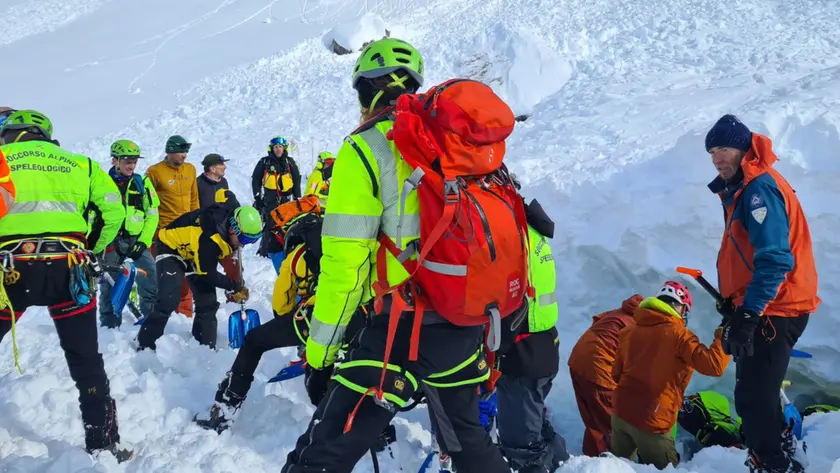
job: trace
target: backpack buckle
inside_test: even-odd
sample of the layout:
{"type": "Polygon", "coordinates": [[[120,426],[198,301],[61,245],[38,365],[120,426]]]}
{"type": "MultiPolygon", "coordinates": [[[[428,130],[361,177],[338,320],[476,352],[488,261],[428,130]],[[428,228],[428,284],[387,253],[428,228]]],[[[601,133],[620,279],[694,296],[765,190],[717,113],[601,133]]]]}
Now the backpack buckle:
{"type": "Polygon", "coordinates": [[[444,180],[444,200],[446,204],[452,203],[456,203],[459,201],[460,193],[460,188],[456,180],[444,180]]]}

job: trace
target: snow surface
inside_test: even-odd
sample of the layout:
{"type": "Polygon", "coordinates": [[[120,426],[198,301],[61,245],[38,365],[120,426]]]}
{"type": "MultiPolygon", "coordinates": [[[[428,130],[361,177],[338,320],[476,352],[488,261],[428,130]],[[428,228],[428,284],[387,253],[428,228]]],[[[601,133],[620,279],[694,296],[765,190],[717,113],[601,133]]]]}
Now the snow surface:
{"type": "MultiPolygon", "coordinates": [[[[205,153],[218,152],[233,159],[227,176],[235,192],[248,201],[250,172],[272,135],[281,134],[296,140],[302,170],[308,173],[319,150],[335,151],[358,120],[358,105],[349,84],[355,55],[335,56],[324,46],[336,37],[354,47],[386,28],[415,44],[425,54],[428,85],[463,74],[487,81],[522,115],[530,115],[509,139],[508,162],[524,183],[527,197],[538,197],[558,224],[553,246],[558,264],[562,362],[595,313],[616,307],[633,292],[648,294],[679,265],[699,267],[715,281],[715,258],[722,230],[720,203],[705,187],[715,172],[703,148],[704,133],[722,113],[735,112],[753,129],[771,135],[781,160],[777,167],[796,188],[810,222],[823,302],[797,347],[815,354],[812,359],[791,362],[792,394],[840,395],[839,298],[840,262],[838,194],[840,163],[840,43],[835,31],[840,5],[834,1],[698,0],[435,0],[421,3],[404,0],[143,0],[5,0],[0,7],[5,33],[0,43],[5,74],[0,104],[38,109],[50,115],[62,145],[107,163],[107,148],[117,137],[137,140],[152,164],[162,156],[164,139],[178,132],[194,143],[190,160],[197,164],[205,153]]],[[[312,412],[300,380],[265,386],[265,381],[294,356],[292,348],[266,354],[238,423],[220,437],[190,423],[193,414],[209,408],[215,389],[236,354],[225,347],[213,353],[190,338],[190,320],[174,315],[156,353],[134,353],[129,345],[137,330],[127,323],[118,331],[100,330],[100,346],[118,406],[122,438],[138,447],[138,459],[118,466],[108,454],[94,459],[85,454],[75,390],[46,311],[31,309],[17,330],[24,375],[14,370],[9,336],[0,346],[0,471],[13,472],[183,472],[278,471],[312,412]]],[[[397,459],[380,455],[383,471],[415,472],[430,444],[427,414],[422,407],[397,419],[397,459]]],[[[811,473],[840,472],[836,440],[840,432],[840,413],[806,418],[811,473]]],[[[566,369],[562,369],[549,400],[553,422],[579,456],[582,429],[566,369]]],[[[706,473],[744,470],[742,452],[712,447],[672,471],[706,473]]],[[[271,264],[251,254],[245,264],[254,309],[270,318],[271,264]]],[[[576,456],[558,471],[580,473],[649,472],[655,469],[614,460],[576,456]]],[[[690,326],[707,342],[719,320],[710,301],[697,287],[690,326]]],[[[695,375],[689,391],[711,388],[732,393],[734,367],[721,380],[695,375]]],[[[219,340],[226,339],[226,315],[236,307],[226,304],[219,312],[219,340]]],[[[372,471],[367,456],[354,471],[372,471]]]]}

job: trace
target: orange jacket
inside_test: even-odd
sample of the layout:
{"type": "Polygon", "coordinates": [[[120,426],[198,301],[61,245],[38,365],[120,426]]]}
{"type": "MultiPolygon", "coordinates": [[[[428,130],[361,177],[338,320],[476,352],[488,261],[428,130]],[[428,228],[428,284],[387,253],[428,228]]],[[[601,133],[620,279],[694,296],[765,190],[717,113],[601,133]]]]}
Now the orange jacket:
{"type": "Polygon", "coordinates": [[[16,190],[14,184],[11,179],[10,169],[6,160],[1,150],[0,151],[0,218],[6,215],[13,204],[16,196],[16,190]]]}
{"type": "Polygon", "coordinates": [[[703,375],[718,377],[723,374],[729,362],[729,357],[723,352],[720,340],[720,329],[716,330],[714,343],[708,348],[700,343],[697,337],[686,327],[683,319],[666,303],[656,298],[646,298],[634,313],[636,323],[620,333],[619,348],[612,376],[618,385],[613,393],[613,413],[638,429],[651,433],[669,433],[677,421],[677,415],[683,401],[683,395],[695,369],[703,375]]]}
{"type": "Polygon", "coordinates": [[[725,210],[725,227],[717,262],[720,292],[725,297],[731,297],[736,307],[741,306],[756,313],[779,316],[795,316],[816,311],[821,301],[817,294],[818,283],[809,228],[796,194],[787,181],[772,167],[778,159],[772,149],[772,141],[767,137],[753,132],[751,149],[742,160],[743,181],[728,185],[718,177],[708,187],[720,195],[725,210]]]}
{"type": "Polygon", "coordinates": [[[183,214],[195,210],[199,209],[199,203],[196,168],[191,164],[186,162],[179,166],[175,166],[164,160],[149,167],[146,173],[158,194],[160,200],[158,229],[161,229],[183,214]]]}
{"type": "Polygon", "coordinates": [[[635,294],[623,302],[621,308],[599,314],[593,317],[593,324],[580,338],[570,354],[568,364],[570,371],[579,377],[611,391],[617,385],[611,376],[619,341],[619,332],[629,325],[635,325],[633,314],[643,299],[641,295],[635,294]]]}

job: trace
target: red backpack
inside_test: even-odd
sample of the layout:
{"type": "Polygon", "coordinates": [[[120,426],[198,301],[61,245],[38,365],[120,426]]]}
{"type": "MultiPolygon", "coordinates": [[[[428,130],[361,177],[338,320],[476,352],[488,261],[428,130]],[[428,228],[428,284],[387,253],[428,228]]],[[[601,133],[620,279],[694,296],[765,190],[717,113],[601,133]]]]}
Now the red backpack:
{"type": "MultiPolygon", "coordinates": [[[[419,202],[420,236],[416,260],[409,260],[391,239],[382,235],[377,256],[376,310],[381,311],[383,295],[390,293],[393,297],[384,361],[389,359],[399,316],[406,310],[415,312],[409,355],[410,360],[417,360],[419,335],[423,311],[429,307],[456,326],[488,326],[487,347],[490,357],[499,344],[502,319],[514,313],[522,304],[526,293],[533,292],[528,282],[528,232],[523,202],[502,162],[505,152],[505,140],[513,131],[515,120],[511,110],[486,84],[466,79],[452,79],[421,94],[406,94],[399,97],[394,111],[394,125],[387,138],[394,141],[402,156],[415,170],[404,185],[403,194],[416,187],[419,202]],[[401,260],[410,277],[398,286],[387,286],[386,251],[401,260]],[[410,307],[403,296],[402,286],[409,286],[414,305],[410,307]]],[[[379,388],[368,389],[381,400],[385,374],[384,369],[379,388]]]]}

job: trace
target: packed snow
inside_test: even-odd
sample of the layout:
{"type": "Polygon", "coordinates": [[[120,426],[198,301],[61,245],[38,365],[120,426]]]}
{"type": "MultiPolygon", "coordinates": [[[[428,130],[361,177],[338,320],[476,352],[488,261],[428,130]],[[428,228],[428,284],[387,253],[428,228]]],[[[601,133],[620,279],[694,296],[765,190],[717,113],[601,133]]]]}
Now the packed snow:
{"type": "MultiPolygon", "coordinates": [[[[684,0],[433,0],[419,4],[405,0],[143,0],[5,0],[0,7],[5,33],[0,41],[4,74],[0,105],[38,109],[52,118],[61,145],[110,165],[107,146],[118,137],[137,141],[149,159],[138,167],[139,173],[162,157],[165,139],[176,132],[194,143],[189,160],[197,164],[210,151],[232,158],[227,177],[240,199],[250,203],[250,172],[272,136],[280,134],[296,141],[296,159],[307,174],[320,150],[334,151],[358,121],[358,104],[349,83],[356,54],[336,55],[328,47],[333,40],[350,50],[389,32],[411,42],[425,55],[427,86],[454,76],[474,76],[492,85],[523,119],[508,142],[508,162],[524,184],[526,198],[537,197],[558,224],[553,246],[557,260],[562,364],[595,313],[616,307],[633,292],[648,294],[679,265],[698,267],[714,282],[716,255],[723,226],[719,201],[706,187],[716,173],[702,145],[705,132],[722,113],[737,113],[752,130],[769,134],[782,161],[776,166],[795,188],[810,222],[823,302],[797,346],[815,357],[790,363],[791,394],[840,395],[840,314],[840,216],[837,184],[840,180],[840,40],[835,33],[840,4],[819,0],[766,1],[684,0]]],[[[100,330],[100,344],[118,408],[122,439],[137,447],[138,458],[121,466],[108,454],[94,459],[85,453],[77,395],[46,311],[29,309],[17,331],[23,376],[14,367],[10,335],[0,346],[0,471],[14,472],[183,472],[278,471],[313,411],[300,380],[264,384],[295,355],[292,349],[267,353],[257,372],[255,383],[235,427],[219,436],[193,425],[191,416],[210,407],[216,386],[236,354],[225,345],[228,313],[237,308],[227,303],[218,312],[220,349],[214,353],[190,338],[190,320],[174,314],[156,353],[135,353],[129,344],[137,332],[129,317],[120,330],[100,330]]],[[[564,364],[549,399],[552,420],[575,456],[558,471],[572,473],[651,472],[655,469],[619,460],[578,456],[583,431],[564,364]]],[[[398,418],[394,458],[380,453],[382,471],[416,472],[431,444],[427,413],[422,407],[398,418]]],[[[840,472],[836,440],[840,432],[840,414],[817,414],[805,419],[811,473],[840,472]]],[[[268,321],[273,277],[272,264],[249,251],[244,266],[254,308],[268,321]]],[[[706,473],[745,471],[743,451],[709,448],[671,471],[706,473]]],[[[719,320],[710,299],[695,285],[696,307],[688,324],[708,343],[719,320]]],[[[732,395],[734,366],[720,380],[694,375],[689,392],[710,388],[732,395]]],[[[372,471],[370,458],[365,456],[354,471],[372,471]]]]}

